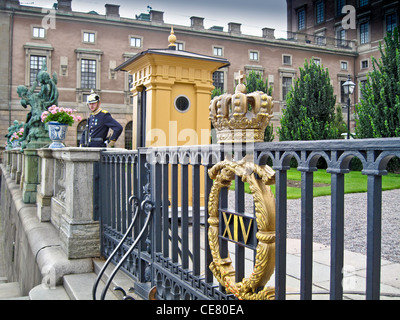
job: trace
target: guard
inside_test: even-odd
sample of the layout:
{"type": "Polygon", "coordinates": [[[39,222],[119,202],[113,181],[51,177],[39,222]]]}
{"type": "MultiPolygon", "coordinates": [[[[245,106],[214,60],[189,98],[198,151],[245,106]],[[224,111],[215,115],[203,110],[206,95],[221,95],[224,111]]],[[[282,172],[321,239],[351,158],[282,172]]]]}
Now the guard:
{"type": "Polygon", "coordinates": [[[88,107],[92,112],[88,120],[86,128],[82,135],[80,143],[80,147],[114,147],[115,143],[121,134],[123,129],[121,125],[114,119],[112,117],[110,113],[100,108],[101,103],[100,96],[92,91],[92,93],[88,96],[87,101],[88,107]],[[109,138],[108,135],[109,129],[113,129],[113,133],[109,138]]]}

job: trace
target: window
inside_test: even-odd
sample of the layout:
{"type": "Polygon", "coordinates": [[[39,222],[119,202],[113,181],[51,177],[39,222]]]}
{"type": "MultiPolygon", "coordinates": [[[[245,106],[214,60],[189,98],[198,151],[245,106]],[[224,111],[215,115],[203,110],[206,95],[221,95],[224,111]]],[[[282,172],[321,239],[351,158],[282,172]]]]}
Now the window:
{"type": "Polygon", "coordinates": [[[257,51],[250,51],[249,54],[249,59],[252,61],[259,61],[259,52],[257,51]]]}
{"type": "Polygon", "coordinates": [[[393,32],[397,25],[397,17],[395,13],[390,14],[386,15],[386,32],[393,32]]]}
{"type": "Polygon", "coordinates": [[[360,44],[365,44],[369,42],[369,22],[365,22],[360,24],[360,44]]]}
{"type": "Polygon", "coordinates": [[[340,101],[342,104],[346,104],[347,102],[347,95],[345,93],[343,85],[346,81],[343,81],[343,79],[340,83],[340,101]]]}
{"type": "Polygon", "coordinates": [[[288,55],[283,55],[283,64],[286,65],[292,65],[292,56],[288,55]]]}
{"type": "Polygon", "coordinates": [[[131,121],[126,125],[125,130],[125,149],[130,150],[132,150],[132,138],[133,122],[131,121]]]}
{"type": "Polygon", "coordinates": [[[341,70],[348,70],[348,62],[346,61],[341,61],[341,70]]]}
{"type": "Polygon", "coordinates": [[[91,32],[83,32],[83,42],[88,43],[95,43],[95,33],[91,32]]]}
{"type": "Polygon", "coordinates": [[[40,71],[41,71],[43,64],[46,60],[46,56],[39,56],[31,55],[30,58],[30,85],[33,85],[34,82],[37,81],[37,76],[40,71]]]}
{"type": "Polygon", "coordinates": [[[130,36],[130,46],[136,48],[141,48],[142,46],[142,38],[138,37],[136,37],[132,36],[131,38],[130,36]]]}
{"type": "Polygon", "coordinates": [[[81,88],[92,89],[96,89],[96,60],[92,60],[82,59],[81,64],[81,88]]]}
{"type": "Polygon", "coordinates": [[[324,1],[318,1],[316,4],[316,22],[317,24],[321,23],[325,21],[325,17],[324,13],[325,10],[324,1]]]}
{"type": "Polygon", "coordinates": [[[223,56],[223,48],[221,47],[213,47],[213,55],[216,56],[223,56]]]}
{"type": "Polygon", "coordinates": [[[282,80],[282,100],[285,101],[286,101],[286,99],[287,95],[290,90],[292,86],[292,77],[283,77],[282,80]]]}
{"type": "Polygon", "coordinates": [[[319,58],[313,58],[314,63],[319,66],[321,65],[321,59],[319,58]]]}
{"type": "Polygon", "coordinates": [[[336,15],[338,16],[342,15],[342,10],[345,4],[345,0],[336,0],[336,15]]]}
{"type": "Polygon", "coordinates": [[[176,98],[174,103],[175,107],[178,111],[183,113],[184,112],[188,111],[190,107],[190,101],[186,96],[182,95],[181,95],[176,98]]]}
{"type": "Polygon", "coordinates": [[[218,87],[221,91],[222,92],[224,92],[224,72],[222,71],[217,71],[213,73],[213,84],[217,90],[218,87]]]}
{"type": "Polygon", "coordinates": [[[77,127],[77,146],[80,146],[80,142],[82,135],[86,128],[87,122],[87,120],[84,120],[80,122],[77,127]]]}
{"type": "Polygon", "coordinates": [[[45,29],[40,27],[33,27],[33,37],[36,38],[43,38],[41,39],[45,38],[45,29]]]}
{"type": "Polygon", "coordinates": [[[346,30],[345,30],[341,27],[339,27],[336,31],[336,36],[337,46],[340,47],[347,47],[346,34],[346,30]]]}
{"type": "Polygon", "coordinates": [[[324,32],[319,32],[315,34],[315,43],[318,45],[323,46],[321,45],[326,45],[326,41],[325,32],[323,31],[324,32]]]}
{"type": "Polygon", "coordinates": [[[369,67],[369,61],[367,60],[362,60],[361,63],[361,69],[365,69],[369,67]]]}
{"type": "Polygon", "coordinates": [[[305,27],[306,15],[305,8],[300,8],[297,13],[298,23],[298,30],[302,30],[306,28],[305,27]]]}
{"type": "Polygon", "coordinates": [[[180,51],[184,51],[184,43],[180,42],[176,42],[176,50],[180,51]]]}
{"type": "Polygon", "coordinates": [[[76,101],[79,103],[86,103],[86,95],[88,95],[92,89],[97,91],[101,91],[101,58],[103,54],[101,50],[93,48],[89,49],[81,49],[77,48],[79,49],[75,49],[77,65],[76,86],[76,101]]]}
{"type": "Polygon", "coordinates": [[[359,0],[359,7],[361,7],[365,6],[369,4],[369,0],[359,0]]]}

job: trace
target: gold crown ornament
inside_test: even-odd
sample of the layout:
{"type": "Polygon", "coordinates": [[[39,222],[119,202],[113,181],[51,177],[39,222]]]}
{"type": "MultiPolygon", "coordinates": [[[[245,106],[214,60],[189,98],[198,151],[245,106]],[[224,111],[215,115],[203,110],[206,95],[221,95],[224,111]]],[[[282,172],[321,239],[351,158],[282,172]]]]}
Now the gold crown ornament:
{"type": "Polygon", "coordinates": [[[209,107],[210,113],[210,119],[217,133],[217,137],[218,143],[244,143],[263,142],[264,138],[265,130],[273,116],[272,113],[273,105],[272,98],[263,92],[257,91],[248,94],[244,84],[239,84],[236,89],[234,94],[224,94],[213,98],[209,107]]]}

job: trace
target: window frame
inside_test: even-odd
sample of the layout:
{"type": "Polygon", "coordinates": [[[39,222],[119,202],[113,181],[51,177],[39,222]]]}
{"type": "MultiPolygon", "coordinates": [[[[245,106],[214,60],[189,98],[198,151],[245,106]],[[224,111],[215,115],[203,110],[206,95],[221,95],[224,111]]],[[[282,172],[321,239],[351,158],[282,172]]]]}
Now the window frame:
{"type": "Polygon", "coordinates": [[[97,61],[94,59],[82,59],[80,64],[81,66],[81,71],[80,75],[81,81],[80,80],[81,85],[81,89],[86,90],[86,89],[95,90],[97,87],[97,61]],[[91,82],[94,82],[94,86],[91,86],[91,82]],[[84,81],[84,76],[86,76],[86,78],[84,81]],[[84,70],[85,67],[88,70],[84,70]],[[86,63],[87,61],[87,65],[86,67],[86,63]],[[85,85],[88,84],[88,86],[85,85]],[[94,72],[93,70],[94,67],[94,72]]]}
{"type": "Polygon", "coordinates": [[[95,31],[86,30],[82,30],[82,43],[85,44],[90,44],[92,45],[97,43],[97,32],[95,31]],[[86,40],[85,41],[85,36],[88,35],[88,39],[86,40]],[[90,37],[93,36],[93,41],[91,41],[90,37]]]}
{"type": "Polygon", "coordinates": [[[25,86],[30,87],[32,86],[30,79],[31,79],[31,73],[30,69],[31,63],[31,56],[42,56],[46,57],[47,72],[50,74],[52,73],[52,52],[54,49],[51,45],[45,44],[40,45],[28,43],[24,45],[25,53],[25,86]]]}
{"type": "Polygon", "coordinates": [[[130,35],[129,38],[129,44],[130,48],[137,49],[142,49],[143,47],[143,38],[142,36],[134,35],[130,35]],[[136,41],[140,41],[140,45],[138,46],[136,45],[136,41]],[[135,41],[135,45],[132,45],[132,40],[134,39],[135,41]]]}
{"type": "Polygon", "coordinates": [[[33,25],[31,31],[32,40],[33,39],[38,40],[42,40],[47,38],[47,30],[41,26],[33,25]],[[39,34],[37,35],[35,35],[35,30],[38,30],[39,34]],[[41,34],[41,33],[43,33],[42,37],[41,34]]]}
{"type": "Polygon", "coordinates": [[[292,55],[288,54],[282,54],[282,65],[284,65],[288,66],[293,64],[293,59],[292,55]],[[289,60],[289,63],[286,63],[285,61],[285,58],[289,58],[290,62],[289,60]]]}
{"type": "Polygon", "coordinates": [[[225,72],[220,70],[218,70],[213,73],[213,84],[216,89],[219,88],[220,88],[222,93],[225,91],[225,72]],[[222,77],[222,81],[220,81],[221,79],[222,77]]]}
{"type": "Polygon", "coordinates": [[[47,56],[43,55],[39,55],[33,54],[29,56],[29,85],[32,86],[37,80],[37,76],[38,74],[41,70],[45,61],[46,65],[47,63],[47,56]],[[32,66],[32,58],[38,58],[37,61],[37,68],[33,69],[32,66]],[[35,70],[35,73],[33,74],[32,70],[35,70]],[[39,58],[43,58],[44,59],[39,59],[39,58]],[[34,80],[33,78],[34,76],[34,80]]]}
{"type": "Polygon", "coordinates": [[[389,12],[385,14],[385,26],[384,24],[385,35],[389,32],[393,32],[393,31],[397,26],[398,28],[398,18],[396,10],[395,12],[389,12]],[[388,24],[388,18],[391,17],[392,22],[390,25],[390,29],[392,30],[388,30],[389,25],[388,24]],[[393,21],[393,16],[395,19],[394,23],[393,21]]]}
{"type": "Polygon", "coordinates": [[[299,8],[296,13],[297,19],[297,31],[301,31],[306,29],[306,9],[303,5],[303,7],[299,8]]]}
{"type": "Polygon", "coordinates": [[[258,62],[260,61],[260,52],[257,50],[249,50],[249,61],[258,62]],[[254,58],[254,55],[256,55],[256,58],[254,58]]]}
{"type": "Polygon", "coordinates": [[[98,49],[75,49],[77,57],[76,81],[76,85],[77,103],[87,103],[84,99],[84,95],[90,94],[91,90],[100,91],[101,85],[101,63],[103,52],[98,49]],[[96,60],[96,81],[94,89],[84,88],[82,86],[82,60],[96,60]]]}
{"type": "Polygon", "coordinates": [[[360,36],[360,45],[366,44],[370,43],[370,24],[368,20],[366,21],[360,22],[359,28],[360,36]]]}
{"type": "Polygon", "coordinates": [[[324,23],[326,19],[325,14],[325,2],[324,0],[320,0],[315,2],[315,24],[320,24],[324,23]]]}
{"type": "Polygon", "coordinates": [[[220,46],[214,46],[212,47],[213,51],[213,56],[222,57],[224,56],[224,47],[220,46]],[[216,51],[218,51],[217,53],[220,51],[221,54],[217,54],[216,55],[216,51]]]}
{"type": "Polygon", "coordinates": [[[369,59],[364,59],[360,61],[360,69],[363,70],[368,69],[369,67],[369,59]]]}

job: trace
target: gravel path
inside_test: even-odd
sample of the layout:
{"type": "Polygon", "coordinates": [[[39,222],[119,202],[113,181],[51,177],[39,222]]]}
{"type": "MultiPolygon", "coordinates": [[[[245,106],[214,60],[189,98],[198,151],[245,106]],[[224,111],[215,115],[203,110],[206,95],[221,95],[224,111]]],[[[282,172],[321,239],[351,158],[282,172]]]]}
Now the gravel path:
{"type": "MultiPolygon", "coordinates": [[[[354,252],[360,253],[366,255],[367,231],[367,193],[362,193],[358,194],[345,194],[345,249],[354,252]]],[[[400,190],[384,191],[382,195],[382,258],[395,263],[400,263],[400,190]]],[[[331,223],[330,210],[331,199],[329,195],[324,197],[316,197],[313,202],[314,210],[313,230],[314,242],[320,243],[330,246],[331,223]]],[[[288,200],[287,205],[287,226],[288,238],[300,239],[301,233],[300,212],[301,198],[294,200],[288,200]]],[[[246,212],[252,207],[252,195],[246,195],[246,212]]],[[[234,209],[233,194],[230,192],[230,207],[234,209]]]]}

